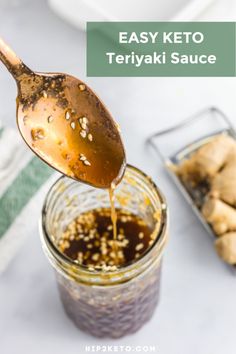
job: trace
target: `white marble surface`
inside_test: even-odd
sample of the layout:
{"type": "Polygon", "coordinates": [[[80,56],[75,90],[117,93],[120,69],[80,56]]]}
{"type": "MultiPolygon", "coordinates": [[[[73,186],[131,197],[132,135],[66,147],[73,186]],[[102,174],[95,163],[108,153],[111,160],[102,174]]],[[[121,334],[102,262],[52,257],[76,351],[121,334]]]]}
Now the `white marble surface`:
{"type": "MultiPolygon", "coordinates": [[[[166,354],[235,354],[236,303],[236,278],[232,276],[224,265],[216,256],[210,239],[183,199],[164,172],[160,163],[144,149],[144,139],[148,134],[172,124],[206,106],[217,105],[229,115],[232,121],[236,122],[236,108],[235,101],[236,83],[235,78],[90,78],[85,80],[100,94],[122,127],[129,162],[136,165],[151,175],[167,196],[171,214],[170,233],[170,240],[165,254],[162,284],[161,303],[152,320],[137,334],[116,341],[95,339],[80,332],[72,325],[63,312],[58,296],[52,271],[41,249],[37,226],[38,215],[30,215],[35,221],[35,232],[28,237],[24,246],[19,252],[6,272],[0,276],[0,352],[4,354],[46,354],[85,353],[85,345],[101,344],[134,345],[155,345],[157,353],[166,354]]],[[[31,68],[43,71],[64,71],[85,79],[85,35],[63,22],[48,10],[44,1],[29,0],[13,1],[0,1],[0,33],[13,47],[31,68]]],[[[15,90],[14,84],[7,72],[0,66],[0,100],[1,110],[0,117],[7,124],[14,126],[15,106],[14,108],[15,90]]],[[[202,19],[236,20],[235,0],[220,0],[203,14],[202,19]]]]}

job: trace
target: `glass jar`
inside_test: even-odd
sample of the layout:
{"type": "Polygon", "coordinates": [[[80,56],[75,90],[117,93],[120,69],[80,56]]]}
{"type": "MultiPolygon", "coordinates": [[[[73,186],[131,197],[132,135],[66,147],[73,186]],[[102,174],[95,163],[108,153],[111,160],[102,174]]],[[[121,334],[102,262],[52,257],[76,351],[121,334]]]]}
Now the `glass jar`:
{"type": "Polygon", "coordinates": [[[101,207],[110,207],[108,190],[96,189],[63,176],[53,185],[47,196],[43,207],[41,227],[41,237],[44,250],[55,271],[61,299],[67,314],[79,328],[95,336],[102,337],[121,337],[136,331],[151,318],[158,302],[160,285],[161,260],[167,237],[167,209],[165,199],[150,178],[138,169],[128,165],[124,177],[115,190],[115,206],[126,210],[140,216],[151,227],[153,243],[138,260],[134,260],[115,270],[111,271],[92,270],[71,260],[57,249],[56,242],[69,223],[77,217],[80,213],[101,207]]]}

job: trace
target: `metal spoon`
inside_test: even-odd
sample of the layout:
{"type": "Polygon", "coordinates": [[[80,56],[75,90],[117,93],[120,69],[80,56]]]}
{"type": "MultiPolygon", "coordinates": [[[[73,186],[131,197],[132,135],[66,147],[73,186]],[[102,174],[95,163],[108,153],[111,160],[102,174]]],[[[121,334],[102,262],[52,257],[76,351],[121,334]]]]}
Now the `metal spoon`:
{"type": "Polygon", "coordinates": [[[94,92],[83,82],[69,75],[61,73],[37,73],[30,70],[5,43],[1,38],[0,41],[0,59],[15,79],[18,87],[17,106],[17,123],[22,136],[29,147],[42,159],[53,168],[68,176],[96,187],[103,188],[110,188],[111,184],[116,185],[121,179],[125,169],[125,152],[117,125],[104,105],[94,92]]]}

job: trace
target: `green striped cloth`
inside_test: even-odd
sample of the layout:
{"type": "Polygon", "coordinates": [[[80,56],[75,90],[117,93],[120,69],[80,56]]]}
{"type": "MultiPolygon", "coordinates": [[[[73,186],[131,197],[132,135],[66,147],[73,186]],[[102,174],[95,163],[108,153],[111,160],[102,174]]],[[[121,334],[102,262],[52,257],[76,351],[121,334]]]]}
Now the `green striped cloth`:
{"type": "Polygon", "coordinates": [[[26,238],[35,229],[40,213],[43,200],[47,190],[52,182],[56,178],[53,170],[33,154],[26,146],[20,137],[19,133],[9,128],[3,128],[0,122],[0,150],[1,154],[0,163],[0,272],[4,270],[26,238]]]}

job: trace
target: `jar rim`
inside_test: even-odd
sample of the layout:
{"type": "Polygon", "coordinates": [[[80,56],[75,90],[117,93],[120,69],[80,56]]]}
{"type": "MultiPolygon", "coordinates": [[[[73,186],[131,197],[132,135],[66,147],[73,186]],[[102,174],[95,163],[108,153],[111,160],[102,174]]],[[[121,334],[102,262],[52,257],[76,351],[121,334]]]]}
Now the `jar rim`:
{"type": "MultiPolygon", "coordinates": [[[[70,276],[71,277],[75,278],[77,273],[83,274],[88,277],[94,277],[105,276],[105,278],[111,276],[121,278],[119,277],[127,273],[133,274],[134,268],[138,267],[141,269],[145,264],[147,267],[147,259],[150,254],[150,257],[158,245],[160,249],[159,256],[161,255],[167,239],[168,209],[165,198],[160,190],[149,176],[138,168],[127,163],[126,169],[136,173],[142,177],[147,182],[154,192],[159,200],[162,207],[161,210],[161,217],[158,230],[156,230],[158,223],[157,221],[154,227],[153,232],[157,231],[158,233],[152,245],[145,250],[140,258],[132,260],[121,267],[119,267],[115,270],[109,270],[105,272],[97,269],[91,270],[86,266],[77,263],[61,252],[58,249],[52,240],[47,230],[46,223],[47,208],[51,197],[51,194],[56,186],[64,180],[70,179],[69,177],[62,175],[53,183],[46,195],[43,205],[41,214],[40,227],[42,245],[46,247],[45,251],[54,257],[61,266],[64,262],[64,270],[69,270],[70,276]]],[[[127,275],[124,279],[128,279],[127,275]]]]}

